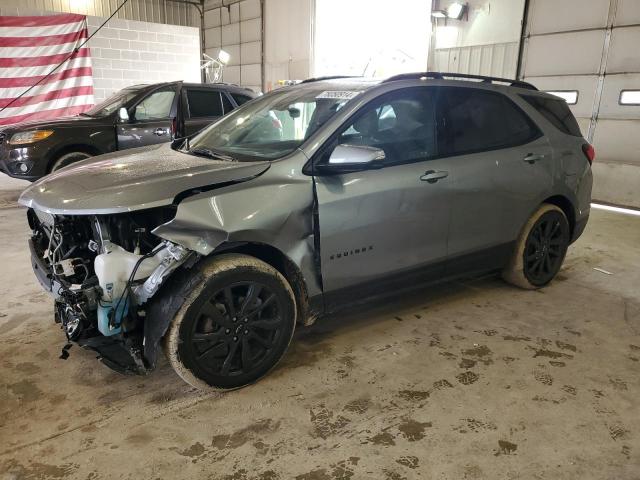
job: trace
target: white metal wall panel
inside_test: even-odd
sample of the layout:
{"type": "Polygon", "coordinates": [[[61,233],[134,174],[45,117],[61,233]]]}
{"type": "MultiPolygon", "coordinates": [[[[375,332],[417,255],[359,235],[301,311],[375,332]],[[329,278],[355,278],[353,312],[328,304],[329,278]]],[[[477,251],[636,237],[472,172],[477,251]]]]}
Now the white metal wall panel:
{"type": "Polygon", "coordinates": [[[525,77],[534,76],[596,74],[599,68],[604,38],[604,30],[593,30],[568,33],[560,33],[537,36],[530,36],[526,48],[526,59],[524,73],[525,77]]]}
{"type": "Polygon", "coordinates": [[[605,28],[609,6],[609,0],[535,0],[530,3],[529,12],[529,32],[534,35],[556,32],[563,32],[582,29],[605,28]]]}
{"type": "MultiPolygon", "coordinates": [[[[200,27],[200,18],[196,9],[191,5],[172,2],[165,0],[130,0],[118,13],[114,18],[166,24],[200,27]]],[[[123,1],[121,0],[96,0],[84,1],[54,0],[0,0],[0,7],[5,15],[17,15],[17,8],[21,11],[78,13],[92,16],[109,17],[123,1]]]]}
{"type": "Polygon", "coordinates": [[[592,0],[588,2],[575,0],[531,0],[522,66],[523,78],[543,90],[575,90],[579,92],[578,103],[570,107],[578,119],[583,134],[589,137],[596,149],[596,161],[594,165],[594,199],[640,208],[640,105],[620,105],[619,101],[621,90],[640,90],[640,56],[637,49],[640,43],[640,0],[592,0]]]}
{"type": "Polygon", "coordinates": [[[243,85],[258,91],[262,91],[262,24],[260,0],[243,0],[226,6],[221,6],[212,2],[205,2],[205,37],[206,53],[215,58],[221,49],[230,54],[230,61],[223,73],[223,81],[243,85]]]}
{"type": "Polygon", "coordinates": [[[614,24],[616,26],[640,24],[640,1],[636,0],[618,0],[616,11],[616,16],[614,24]]]}
{"type": "Polygon", "coordinates": [[[518,42],[510,42],[485,45],[434,49],[434,69],[439,71],[514,78],[516,73],[518,42]]]}

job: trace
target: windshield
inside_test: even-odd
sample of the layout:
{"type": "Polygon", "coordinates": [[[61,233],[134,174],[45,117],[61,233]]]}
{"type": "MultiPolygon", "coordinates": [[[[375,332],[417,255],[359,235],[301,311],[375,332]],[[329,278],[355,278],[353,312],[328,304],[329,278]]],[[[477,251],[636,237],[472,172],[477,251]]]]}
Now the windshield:
{"type": "Polygon", "coordinates": [[[246,104],[194,137],[189,143],[189,153],[221,157],[230,157],[237,160],[271,160],[285,156],[292,152],[324,124],[352,98],[367,85],[355,85],[348,91],[327,88],[326,84],[315,89],[303,88],[283,88],[246,104]]]}
{"type": "Polygon", "coordinates": [[[137,90],[126,89],[118,92],[113,95],[84,113],[84,115],[95,117],[102,117],[107,116],[114,112],[126,104],[138,94],[137,90]]]}

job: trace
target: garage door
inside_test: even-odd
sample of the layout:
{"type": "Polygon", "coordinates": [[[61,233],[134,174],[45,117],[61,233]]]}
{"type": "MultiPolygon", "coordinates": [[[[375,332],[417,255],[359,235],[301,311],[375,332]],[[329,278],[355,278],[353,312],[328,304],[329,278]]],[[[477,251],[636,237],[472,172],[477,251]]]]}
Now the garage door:
{"type": "Polygon", "coordinates": [[[597,156],[594,166],[594,199],[615,204],[640,207],[640,105],[640,55],[637,50],[640,43],[640,2],[636,0],[545,0],[531,0],[527,19],[526,36],[521,67],[522,77],[542,90],[557,92],[566,98],[581,127],[584,136],[595,145],[597,156]]]}
{"type": "Polygon", "coordinates": [[[261,68],[262,58],[262,24],[260,0],[242,0],[242,1],[221,7],[207,9],[208,3],[205,3],[205,52],[213,58],[217,58],[220,48],[230,54],[230,60],[223,73],[223,81],[248,87],[257,92],[262,91],[262,72],[261,68]]]}

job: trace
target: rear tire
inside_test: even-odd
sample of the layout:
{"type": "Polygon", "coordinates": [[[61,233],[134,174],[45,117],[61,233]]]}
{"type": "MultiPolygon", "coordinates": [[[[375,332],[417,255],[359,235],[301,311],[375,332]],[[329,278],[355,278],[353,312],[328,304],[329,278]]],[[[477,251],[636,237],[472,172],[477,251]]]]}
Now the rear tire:
{"type": "Polygon", "coordinates": [[[55,160],[50,169],[49,173],[52,173],[58,170],[71,164],[91,157],[92,155],[85,152],[77,151],[73,152],[67,153],[55,160]]]}
{"type": "Polygon", "coordinates": [[[165,336],[164,349],[170,364],[181,378],[196,388],[228,390],[239,388],[253,383],[268,373],[279,361],[286,351],[293,335],[296,322],[296,304],[293,292],[287,281],[275,268],[253,257],[237,254],[224,254],[208,260],[200,267],[204,281],[193,288],[174,317],[165,336]]]}
{"type": "Polygon", "coordinates": [[[508,265],[502,272],[502,277],[506,282],[525,289],[536,289],[545,286],[556,276],[562,265],[570,240],[570,228],[565,214],[559,207],[549,204],[543,204],[531,217],[523,228],[518,239],[511,259],[508,265]]]}

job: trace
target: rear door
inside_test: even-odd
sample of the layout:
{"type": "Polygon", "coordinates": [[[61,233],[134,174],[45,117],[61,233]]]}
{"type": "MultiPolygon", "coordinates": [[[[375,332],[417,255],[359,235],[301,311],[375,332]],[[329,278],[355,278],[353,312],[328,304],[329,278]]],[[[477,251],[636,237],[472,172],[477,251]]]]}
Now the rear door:
{"type": "Polygon", "coordinates": [[[153,91],[131,108],[129,112],[130,121],[117,123],[118,150],[172,141],[173,120],[175,119],[177,107],[177,85],[170,85],[153,91]]]}
{"type": "Polygon", "coordinates": [[[216,89],[197,87],[183,87],[183,108],[185,135],[189,136],[201,130],[218,119],[233,108],[231,103],[223,93],[216,89]]]}
{"type": "Polygon", "coordinates": [[[503,93],[471,87],[443,87],[439,96],[438,113],[441,123],[439,129],[439,147],[441,156],[447,159],[452,178],[452,213],[449,237],[450,273],[468,272],[477,269],[489,268],[499,264],[509,255],[512,242],[545,193],[551,191],[552,179],[551,174],[552,152],[547,139],[522,110],[503,93]]]}

